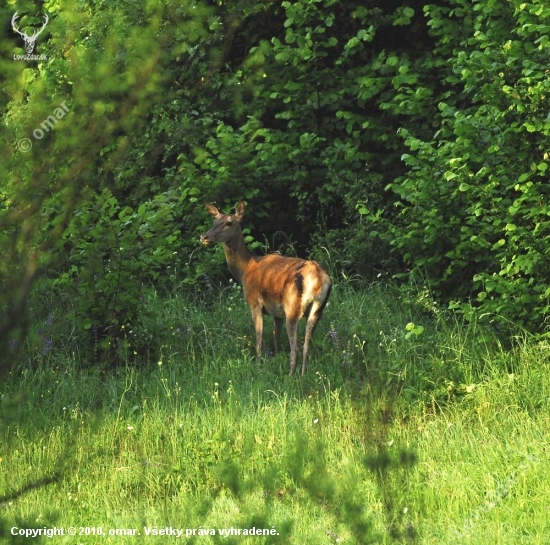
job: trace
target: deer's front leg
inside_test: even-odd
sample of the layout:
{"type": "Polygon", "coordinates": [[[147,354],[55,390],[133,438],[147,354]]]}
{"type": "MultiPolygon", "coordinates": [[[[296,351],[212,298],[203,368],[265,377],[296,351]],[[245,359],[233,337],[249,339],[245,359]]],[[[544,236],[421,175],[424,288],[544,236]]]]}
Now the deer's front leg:
{"type": "Polygon", "coordinates": [[[280,338],[282,326],[284,319],[274,316],[274,324],[273,328],[274,340],[274,346],[275,354],[279,353],[281,349],[280,338]]]}
{"type": "Polygon", "coordinates": [[[252,308],[252,317],[254,325],[256,336],[256,356],[259,361],[261,357],[262,346],[263,326],[263,316],[261,308],[252,308]]]}

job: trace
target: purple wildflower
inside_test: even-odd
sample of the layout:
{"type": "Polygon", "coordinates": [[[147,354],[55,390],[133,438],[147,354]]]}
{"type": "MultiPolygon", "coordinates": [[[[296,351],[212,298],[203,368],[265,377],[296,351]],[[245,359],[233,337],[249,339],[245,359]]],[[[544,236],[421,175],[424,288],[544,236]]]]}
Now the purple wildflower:
{"type": "Polygon", "coordinates": [[[331,323],[329,334],[332,340],[333,346],[336,348],[340,348],[341,345],[339,337],[333,323],[331,323]]]}
{"type": "Polygon", "coordinates": [[[49,353],[51,349],[53,343],[53,339],[50,337],[44,340],[44,346],[42,350],[42,354],[43,356],[47,356],[49,353]]]}
{"type": "Polygon", "coordinates": [[[210,276],[205,273],[202,273],[202,276],[206,283],[207,287],[209,291],[213,289],[215,286],[210,276]]]}
{"type": "MultiPolygon", "coordinates": [[[[331,338],[334,348],[340,351],[342,345],[338,334],[333,323],[331,323],[329,334],[331,338]]],[[[348,345],[348,350],[342,350],[343,356],[343,363],[348,366],[351,362],[351,355],[349,349],[349,342],[348,345]]]]}

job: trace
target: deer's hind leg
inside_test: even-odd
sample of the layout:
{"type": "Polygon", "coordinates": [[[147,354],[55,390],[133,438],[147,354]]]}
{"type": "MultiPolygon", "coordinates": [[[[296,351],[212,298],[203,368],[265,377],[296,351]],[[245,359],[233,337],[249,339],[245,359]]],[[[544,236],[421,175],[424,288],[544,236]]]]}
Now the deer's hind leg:
{"type": "Polygon", "coordinates": [[[293,374],[296,365],[297,353],[297,347],[298,343],[297,334],[299,318],[293,318],[287,317],[286,323],[287,333],[289,338],[290,344],[290,374],[293,374]]]}
{"type": "Polygon", "coordinates": [[[321,318],[323,313],[323,308],[315,307],[315,303],[311,309],[307,317],[307,320],[305,328],[305,335],[303,351],[303,361],[301,374],[304,375],[306,369],[311,343],[311,339],[314,332],[321,318]]]}

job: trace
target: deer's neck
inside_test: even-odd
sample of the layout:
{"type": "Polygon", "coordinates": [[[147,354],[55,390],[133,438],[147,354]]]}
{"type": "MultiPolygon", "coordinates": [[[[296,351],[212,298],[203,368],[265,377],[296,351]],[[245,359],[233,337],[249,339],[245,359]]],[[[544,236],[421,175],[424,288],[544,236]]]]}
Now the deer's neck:
{"type": "Polygon", "coordinates": [[[243,278],[246,270],[250,262],[254,256],[248,249],[245,243],[242,231],[239,230],[239,234],[224,244],[224,250],[229,270],[240,285],[243,285],[243,278]]]}

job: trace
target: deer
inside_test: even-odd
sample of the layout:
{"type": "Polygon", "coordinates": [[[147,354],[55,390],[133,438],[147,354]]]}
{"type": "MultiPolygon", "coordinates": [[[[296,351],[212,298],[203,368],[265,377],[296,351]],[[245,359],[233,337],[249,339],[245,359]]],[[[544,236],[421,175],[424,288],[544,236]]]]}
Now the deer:
{"type": "Polygon", "coordinates": [[[243,287],[244,297],[251,311],[256,337],[256,359],[261,359],[264,314],[273,316],[274,322],[273,330],[275,354],[280,351],[280,336],[283,322],[286,318],[286,327],[290,345],[290,376],[295,372],[298,348],[298,323],[301,318],[306,318],[305,337],[303,348],[303,357],[301,375],[305,374],[310,347],[311,338],[322,316],[332,288],[332,282],[326,271],[315,261],[289,257],[278,254],[269,254],[261,257],[254,254],[246,247],[241,227],[245,207],[242,200],[236,206],[234,214],[225,214],[209,203],[204,203],[207,210],[214,219],[213,227],[199,239],[205,245],[223,244],[224,252],[229,270],[237,282],[243,287]]]}
{"type": "Polygon", "coordinates": [[[21,35],[24,41],[27,54],[32,54],[35,44],[37,38],[44,29],[48,23],[49,19],[48,14],[44,15],[44,23],[42,27],[38,30],[34,31],[32,36],[27,36],[26,32],[22,32],[15,26],[17,19],[18,15],[18,11],[16,11],[12,18],[12,27],[15,32],[21,35]]]}

